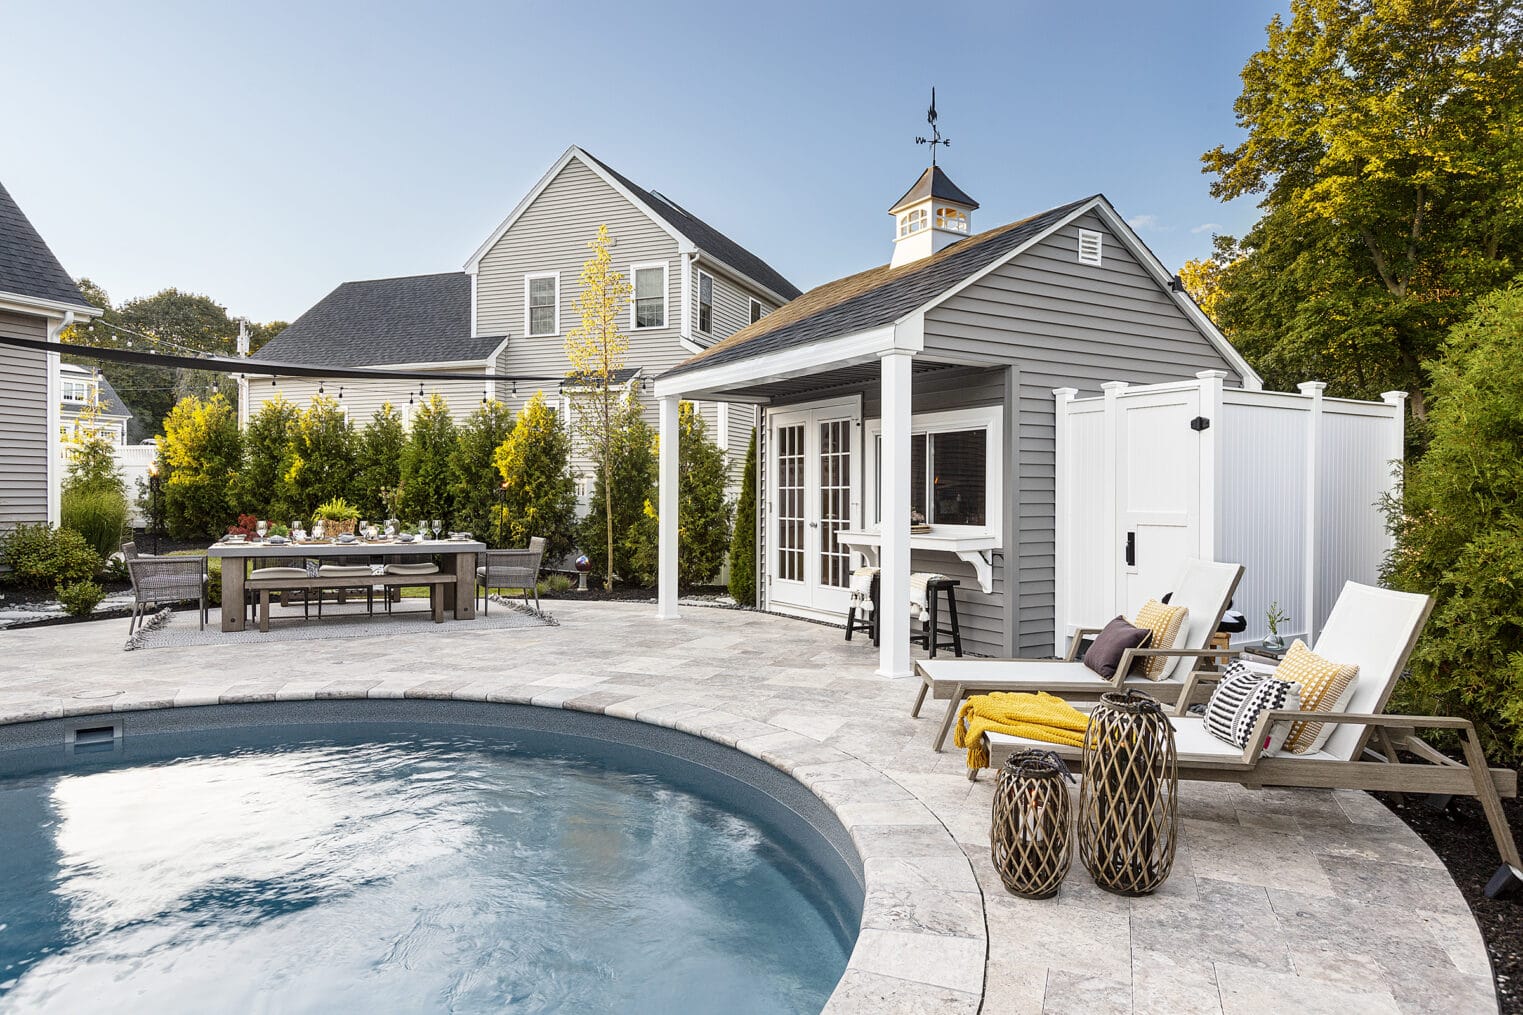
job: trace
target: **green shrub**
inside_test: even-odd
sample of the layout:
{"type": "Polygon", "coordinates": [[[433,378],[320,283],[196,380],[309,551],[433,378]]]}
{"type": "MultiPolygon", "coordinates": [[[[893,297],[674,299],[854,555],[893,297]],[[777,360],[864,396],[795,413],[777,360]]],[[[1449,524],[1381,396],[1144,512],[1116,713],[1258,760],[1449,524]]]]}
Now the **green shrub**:
{"type": "Polygon", "coordinates": [[[63,528],[78,532],[102,559],[119,550],[127,528],[128,506],[124,495],[120,490],[104,486],[92,487],[68,484],[61,494],[60,514],[63,528]]]}
{"type": "Polygon", "coordinates": [[[576,502],[575,485],[569,469],[570,442],[559,416],[546,404],[542,393],[537,393],[518,414],[512,433],[496,452],[495,462],[507,485],[504,493],[505,515],[503,520],[504,540],[509,546],[526,546],[529,537],[540,536],[547,540],[545,561],[557,561],[572,549],[576,502]]]}
{"type": "Polygon", "coordinates": [[[745,461],[730,548],[730,569],[728,587],[730,595],[742,606],[755,606],[755,566],[756,536],[756,493],[757,439],[753,429],[745,461]]]}
{"type": "Polygon", "coordinates": [[[495,465],[495,454],[513,430],[512,411],[500,402],[493,400],[482,404],[460,428],[456,445],[450,460],[454,512],[451,527],[458,530],[467,530],[493,547],[504,545],[498,534],[496,507],[501,496],[502,476],[495,465]]]}
{"type": "Polygon", "coordinates": [[[285,496],[283,478],[288,470],[292,434],[299,422],[301,414],[298,406],[278,396],[264,404],[250,417],[244,434],[242,466],[238,478],[236,500],[238,509],[267,519],[296,517],[296,509],[285,496]]]}
{"type": "Polygon", "coordinates": [[[373,415],[371,421],[360,433],[357,444],[357,469],[354,494],[362,514],[367,517],[386,517],[392,512],[383,499],[385,492],[397,489],[401,479],[400,464],[407,437],[400,413],[387,401],[373,415]]]}
{"type": "Polygon", "coordinates": [[[401,516],[409,519],[440,518],[450,528],[459,529],[454,523],[452,476],[450,463],[457,441],[457,430],[445,399],[435,392],[422,402],[414,416],[406,445],[402,452],[400,475],[402,495],[400,503],[401,516]]]}
{"type": "Polygon", "coordinates": [[[104,590],[93,581],[85,580],[57,586],[56,593],[66,613],[75,617],[89,616],[105,596],[104,590]]]}
{"type": "Polygon", "coordinates": [[[539,583],[541,593],[562,593],[570,590],[574,583],[569,577],[561,574],[551,574],[539,583]]]}
{"type": "Polygon", "coordinates": [[[289,446],[279,486],[283,502],[291,509],[280,516],[305,516],[320,503],[351,494],[356,475],[357,443],[354,433],[336,399],[320,395],[314,397],[290,430],[289,446]]]}
{"type": "MultiPolygon", "coordinates": [[[[632,395],[621,403],[609,440],[612,476],[612,506],[614,545],[613,573],[628,579],[636,574],[626,535],[643,517],[645,503],[654,496],[656,479],[655,434],[643,417],[639,401],[632,395]]],[[[591,562],[593,572],[607,575],[607,482],[602,468],[598,467],[587,514],[578,527],[577,542],[591,562]]]]}
{"type": "MultiPolygon", "coordinates": [[[[706,425],[691,402],[682,402],[679,409],[679,535],[678,586],[687,588],[713,579],[721,569],[731,538],[731,504],[725,497],[728,469],[725,453],[708,437],[706,425]]],[[[653,584],[658,578],[659,548],[659,519],[655,502],[647,500],[643,518],[632,527],[627,538],[636,575],[644,583],[653,584]]]]}
{"type": "Polygon", "coordinates": [[[1436,599],[1432,618],[1411,659],[1411,675],[1396,686],[1393,711],[1462,716],[1473,721],[1493,762],[1523,759],[1523,387],[1517,380],[1518,363],[1523,361],[1523,279],[1477,302],[1470,316],[1451,331],[1440,360],[1428,364],[1433,380],[1429,418],[1431,440],[1424,455],[1407,470],[1401,501],[1391,505],[1396,544],[1387,565],[1386,578],[1396,588],[1430,594],[1436,599]]]}
{"type": "Polygon", "coordinates": [[[165,419],[161,452],[168,474],[164,487],[166,519],[171,535],[180,539],[219,537],[234,513],[237,474],[241,464],[241,438],[234,409],[219,393],[204,402],[194,397],[182,398],[165,419]]]}
{"type": "Polygon", "coordinates": [[[101,571],[102,559],[81,534],[71,529],[63,528],[54,529],[46,523],[16,526],[0,540],[0,551],[13,570],[15,583],[25,586],[44,589],[93,579],[101,571]]]}

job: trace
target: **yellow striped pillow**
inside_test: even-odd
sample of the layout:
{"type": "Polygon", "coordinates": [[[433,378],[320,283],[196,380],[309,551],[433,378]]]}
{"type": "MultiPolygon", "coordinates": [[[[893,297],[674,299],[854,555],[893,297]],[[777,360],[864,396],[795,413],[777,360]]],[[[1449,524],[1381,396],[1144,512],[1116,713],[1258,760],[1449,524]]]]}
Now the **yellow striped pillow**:
{"type": "MultiPolygon", "coordinates": [[[[1296,639],[1272,675],[1277,679],[1297,683],[1300,687],[1299,710],[1332,713],[1343,711],[1351,697],[1358,672],[1358,666],[1341,664],[1322,658],[1307,648],[1301,640],[1296,639]]],[[[1294,754],[1306,754],[1319,751],[1337,728],[1332,725],[1311,720],[1293,723],[1282,750],[1294,754]]]]}
{"type": "MultiPolygon", "coordinates": [[[[1145,647],[1152,649],[1165,649],[1174,647],[1188,618],[1188,609],[1183,606],[1166,605],[1150,598],[1139,610],[1133,626],[1149,630],[1152,634],[1145,647]]],[[[1173,657],[1157,656],[1140,658],[1133,668],[1134,675],[1157,681],[1166,677],[1176,661],[1173,657]]]]}

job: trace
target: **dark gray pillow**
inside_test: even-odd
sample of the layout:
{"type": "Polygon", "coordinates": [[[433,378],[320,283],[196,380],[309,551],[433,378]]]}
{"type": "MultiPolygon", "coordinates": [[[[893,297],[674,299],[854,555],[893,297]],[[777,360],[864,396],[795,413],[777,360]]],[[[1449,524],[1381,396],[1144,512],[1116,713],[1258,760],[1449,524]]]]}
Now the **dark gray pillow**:
{"type": "Polygon", "coordinates": [[[1126,649],[1144,647],[1152,635],[1150,630],[1134,626],[1121,616],[1117,616],[1096,636],[1083,656],[1083,663],[1102,677],[1108,679],[1114,677],[1126,649]]]}

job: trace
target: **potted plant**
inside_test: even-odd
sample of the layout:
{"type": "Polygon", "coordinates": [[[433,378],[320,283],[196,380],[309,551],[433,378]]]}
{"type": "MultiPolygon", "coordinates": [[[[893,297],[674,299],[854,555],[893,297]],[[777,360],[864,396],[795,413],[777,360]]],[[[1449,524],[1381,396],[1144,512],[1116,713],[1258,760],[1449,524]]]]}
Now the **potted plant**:
{"type": "Polygon", "coordinates": [[[1266,611],[1266,621],[1270,634],[1264,640],[1263,644],[1265,648],[1277,651],[1284,647],[1284,640],[1279,633],[1279,625],[1290,618],[1280,609],[1277,600],[1272,602],[1266,611]]]}
{"type": "Polygon", "coordinates": [[[323,523],[324,534],[331,536],[354,533],[359,516],[358,509],[341,497],[331,499],[318,506],[314,512],[314,522],[319,521],[323,523]]]}

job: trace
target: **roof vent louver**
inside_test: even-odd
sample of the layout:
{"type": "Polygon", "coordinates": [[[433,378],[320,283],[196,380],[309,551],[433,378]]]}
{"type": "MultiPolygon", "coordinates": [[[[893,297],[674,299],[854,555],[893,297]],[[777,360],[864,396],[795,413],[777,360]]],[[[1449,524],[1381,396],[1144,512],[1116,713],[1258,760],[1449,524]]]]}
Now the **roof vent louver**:
{"type": "Polygon", "coordinates": [[[1078,260],[1082,263],[1097,265],[1102,265],[1102,247],[1103,243],[1102,234],[1095,231],[1080,229],[1078,233],[1078,260]]]}

